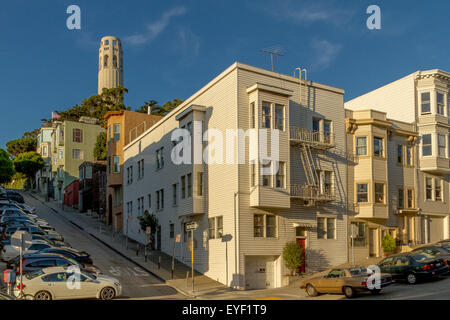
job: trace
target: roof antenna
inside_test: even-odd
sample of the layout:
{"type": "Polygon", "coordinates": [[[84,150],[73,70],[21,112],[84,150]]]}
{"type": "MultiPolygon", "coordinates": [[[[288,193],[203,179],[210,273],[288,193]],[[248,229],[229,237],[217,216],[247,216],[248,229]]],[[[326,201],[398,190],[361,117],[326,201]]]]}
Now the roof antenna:
{"type": "Polygon", "coordinates": [[[271,70],[274,71],[274,55],[276,59],[279,56],[284,56],[284,55],[280,53],[283,49],[280,45],[276,45],[276,46],[269,47],[264,49],[261,49],[260,52],[266,53],[270,55],[271,66],[271,70]]]}

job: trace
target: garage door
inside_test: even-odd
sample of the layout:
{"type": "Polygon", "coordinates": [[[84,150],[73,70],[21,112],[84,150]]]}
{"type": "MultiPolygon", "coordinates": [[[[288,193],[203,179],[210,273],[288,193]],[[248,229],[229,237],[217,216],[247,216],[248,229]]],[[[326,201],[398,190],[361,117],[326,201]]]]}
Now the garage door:
{"type": "Polygon", "coordinates": [[[436,242],[444,239],[444,219],[440,217],[429,216],[429,220],[430,242],[436,242]]]}
{"type": "Polygon", "coordinates": [[[245,269],[246,289],[259,289],[274,288],[274,279],[275,275],[274,273],[276,256],[245,256],[245,269]]]}

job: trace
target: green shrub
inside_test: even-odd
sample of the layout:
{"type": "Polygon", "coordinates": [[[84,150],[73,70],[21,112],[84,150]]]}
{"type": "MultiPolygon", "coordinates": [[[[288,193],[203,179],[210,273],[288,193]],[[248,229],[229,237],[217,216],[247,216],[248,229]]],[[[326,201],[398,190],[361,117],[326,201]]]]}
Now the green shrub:
{"type": "Polygon", "coordinates": [[[396,249],[397,248],[395,239],[389,234],[389,233],[385,235],[382,240],[382,246],[385,253],[392,252],[394,252],[396,249]]]}
{"type": "Polygon", "coordinates": [[[283,257],[285,264],[286,268],[288,268],[291,272],[291,274],[295,274],[300,266],[302,266],[302,265],[304,261],[304,250],[299,243],[298,243],[294,241],[292,242],[287,242],[283,250],[283,257]]]}

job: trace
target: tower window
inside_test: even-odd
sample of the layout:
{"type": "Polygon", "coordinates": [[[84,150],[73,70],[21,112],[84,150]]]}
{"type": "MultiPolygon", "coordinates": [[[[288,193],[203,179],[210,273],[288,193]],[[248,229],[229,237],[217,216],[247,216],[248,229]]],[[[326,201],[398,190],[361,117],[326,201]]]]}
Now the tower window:
{"type": "Polygon", "coordinates": [[[115,54],[113,57],[113,65],[116,69],[117,67],[117,57],[115,54]]]}
{"type": "Polygon", "coordinates": [[[106,67],[108,64],[108,55],[105,55],[104,58],[104,66],[106,67]]]}
{"type": "Polygon", "coordinates": [[[107,45],[109,45],[109,40],[106,40],[105,43],[107,45]]]}

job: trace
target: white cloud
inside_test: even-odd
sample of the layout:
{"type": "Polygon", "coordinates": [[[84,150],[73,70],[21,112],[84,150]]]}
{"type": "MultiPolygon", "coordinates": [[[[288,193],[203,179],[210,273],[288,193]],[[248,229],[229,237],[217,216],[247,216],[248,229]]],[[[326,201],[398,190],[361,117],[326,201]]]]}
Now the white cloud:
{"type": "Polygon", "coordinates": [[[182,28],[179,30],[180,44],[180,45],[184,52],[187,53],[194,55],[198,55],[199,53],[200,42],[199,37],[190,30],[190,29],[186,28],[182,28]]]}
{"type": "Polygon", "coordinates": [[[343,9],[342,7],[333,5],[333,2],[325,4],[315,1],[310,1],[294,2],[294,4],[290,1],[279,1],[275,7],[268,9],[268,12],[272,15],[280,19],[289,20],[295,23],[306,25],[317,22],[326,23],[336,25],[342,25],[350,21],[354,13],[352,10],[343,9]]]}
{"type": "Polygon", "coordinates": [[[132,45],[139,45],[147,43],[153,40],[166,29],[170,22],[171,18],[183,15],[187,12],[185,7],[175,7],[170,10],[165,12],[160,19],[152,23],[147,24],[145,32],[129,36],[124,37],[124,41],[132,45]]]}
{"type": "Polygon", "coordinates": [[[326,40],[319,40],[315,39],[311,45],[314,51],[314,60],[312,63],[312,67],[316,69],[324,69],[328,67],[338,56],[342,49],[342,44],[334,44],[326,40]]]}

